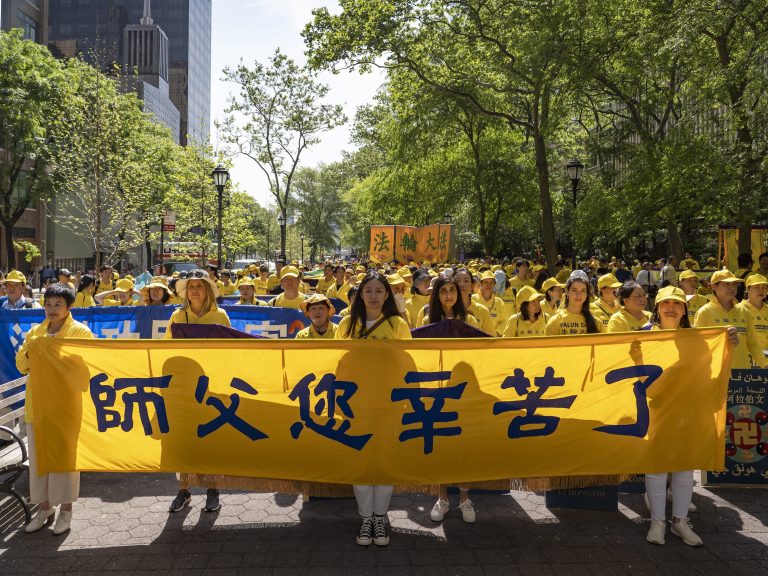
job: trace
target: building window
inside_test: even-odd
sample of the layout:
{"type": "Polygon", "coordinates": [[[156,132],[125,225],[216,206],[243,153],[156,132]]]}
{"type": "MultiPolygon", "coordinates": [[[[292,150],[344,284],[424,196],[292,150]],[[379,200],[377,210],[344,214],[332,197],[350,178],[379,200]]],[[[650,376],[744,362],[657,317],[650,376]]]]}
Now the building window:
{"type": "Polygon", "coordinates": [[[20,27],[23,31],[24,38],[33,41],[37,41],[37,22],[21,10],[17,10],[17,19],[20,27]]]}

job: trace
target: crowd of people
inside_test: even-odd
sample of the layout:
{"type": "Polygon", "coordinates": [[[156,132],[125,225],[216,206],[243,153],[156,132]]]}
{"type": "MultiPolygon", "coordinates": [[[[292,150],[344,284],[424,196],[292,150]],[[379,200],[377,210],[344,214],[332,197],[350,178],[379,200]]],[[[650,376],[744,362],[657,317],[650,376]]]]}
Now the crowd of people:
{"type": "MultiPolygon", "coordinates": [[[[46,320],[29,332],[16,357],[20,372],[28,373],[28,342],[39,337],[91,337],[88,328],[72,319],[72,307],[144,305],[177,305],[164,336],[172,339],[172,323],[231,325],[220,298],[231,297],[233,305],[282,307],[303,310],[310,324],[295,336],[301,339],[409,339],[413,329],[450,319],[461,321],[491,337],[520,338],[653,330],[674,330],[710,326],[728,327],[733,368],[765,367],[768,344],[768,252],[759,256],[759,268],[755,269],[751,256],[740,256],[738,270],[717,269],[711,259],[701,264],[688,255],[679,264],[673,256],[658,262],[638,261],[629,269],[618,258],[603,262],[594,257],[573,270],[561,259],[551,276],[543,263],[520,258],[500,262],[492,259],[474,260],[464,263],[321,263],[316,269],[278,259],[273,272],[262,262],[234,272],[211,266],[192,271],[146,277],[140,289],[132,276],[120,277],[110,265],[103,265],[95,276],[87,274],[76,279],[66,270],[60,270],[37,303],[27,292],[25,275],[13,270],[5,278],[3,308],[45,307],[46,320]],[[337,314],[342,317],[338,325],[332,320],[337,314]],[[696,274],[709,269],[711,275],[696,274]]],[[[78,473],[37,476],[33,461],[30,473],[31,499],[40,509],[25,531],[35,532],[53,520],[55,506],[61,507],[53,532],[58,535],[68,531],[79,486],[78,473]]],[[[353,486],[361,521],[356,540],[359,545],[385,545],[390,542],[386,518],[393,486],[353,486]]],[[[693,471],[671,473],[672,533],[691,546],[703,545],[687,517],[692,509],[693,471]]],[[[646,474],[646,500],[652,516],[647,541],[660,545],[665,542],[668,473],[646,474]]],[[[467,489],[459,487],[459,509],[465,522],[474,522],[477,515],[467,489]]],[[[430,517],[438,523],[450,509],[446,487],[442,487],[430,517]]],[[[192,495],[183,481],[169,511],[176,512],[188,505],[192,495]]],[[[210,512],[221,507],[218,490],[208,488],[205,509],[210,512]]],[[[26,413],[30,442],[30,454],[34,455],[34,412],[28,402],[26,413]]]]}

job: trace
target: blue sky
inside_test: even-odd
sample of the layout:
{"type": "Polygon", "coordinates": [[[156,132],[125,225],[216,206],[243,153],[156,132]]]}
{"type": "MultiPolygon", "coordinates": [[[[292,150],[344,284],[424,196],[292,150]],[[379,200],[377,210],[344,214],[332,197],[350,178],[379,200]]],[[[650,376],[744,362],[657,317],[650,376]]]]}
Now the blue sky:
{"type": "MultiPolygon", "coordinates": [[[[217,118],[222,119],[228,95],[234,90],[234,86],[221,80],[221,71],[226,65],[235,66],[242,59],[248,66],[255,61],[266,62],[278,46],[287,55],[299,62],[305,62],[303,40],[299,33],[312,18],[311,9],[326,6],[335,11],[338,3],[326,0],[213,0],[212,51],[212,93],[211,112],[212,122],[217,118]]],[[[352,119],[358,106],[371,102],[377,89],[384,80],[384,75],[379,73],[363,76],[356,72],[343,72],[337,75],[324,74],[320,77],[331,89],[326,102],[343,105],[350,120],[346,125],[323,135],[321,143],[306,152],[302,159],[301,166],[314,166],[321,162],[328,163],[340,159],[341,150],[350,150],[349,135],[352,119]]],[[[251,159],[241,157],[236,159],[231,173],[233,181],[266,206],[271,197],[266,179],[251,159]]],[[[212,126],[212,141],[216,144],[216,134],[212,126]]]]}

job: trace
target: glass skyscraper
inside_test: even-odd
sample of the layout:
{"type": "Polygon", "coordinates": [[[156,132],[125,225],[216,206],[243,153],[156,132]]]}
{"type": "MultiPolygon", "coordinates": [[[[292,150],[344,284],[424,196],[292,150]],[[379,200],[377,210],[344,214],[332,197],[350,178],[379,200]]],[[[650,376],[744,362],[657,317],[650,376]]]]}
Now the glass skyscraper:
{"type": "MultiPolygon", "coordinates": [[[[180,113],[181,143],[187,144],[187,133],[190,139],[200,142],[208,140],[210,125],[211,77],[211,0],[155,0],[150,3],[153,21],[167,34],[169,45],[168,81],[171,100],[180,113]]],[[[143,16],[144,0],[49,0],[48,21],[48,44],[54,54],[69,57],[81,54],[90,61],[109,67],[114,63],[123,63],[123,31],[127,25],[138,23],[143,16]]]]}

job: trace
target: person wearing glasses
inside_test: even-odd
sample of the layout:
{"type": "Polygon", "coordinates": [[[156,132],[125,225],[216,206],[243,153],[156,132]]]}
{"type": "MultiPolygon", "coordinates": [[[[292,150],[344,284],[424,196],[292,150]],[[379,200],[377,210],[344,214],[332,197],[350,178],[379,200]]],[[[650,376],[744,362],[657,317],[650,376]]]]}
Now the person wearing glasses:
{"type": "Polygon", "coordinates": [[[620,305],[619,310],[610,317],[607,327],[607,332],[611,333],[620,332],[630,332],[649,328],[652,314],[645,309],[648,301],[648,296],[643,287],[635,281],[630,281],[623,284],[618,290],[618,297],[620,305]]]}

